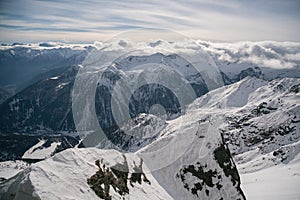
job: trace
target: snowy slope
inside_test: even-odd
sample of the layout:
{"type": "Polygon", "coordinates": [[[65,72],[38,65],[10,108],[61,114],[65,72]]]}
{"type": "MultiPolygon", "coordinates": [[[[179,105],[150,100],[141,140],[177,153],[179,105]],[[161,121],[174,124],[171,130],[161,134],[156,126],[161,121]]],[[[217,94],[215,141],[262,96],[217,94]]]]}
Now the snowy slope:
{"type": "Polygon", "coordinates": [[[187,114],[169,122],[169,124],[161,133],[161,137],[146,147],[140,150],[139,153],[143,153],[143,157],[148,166],[154,170],[153,175],[167,192],[175,199],[243,199],[239,186],[239,179],[234,163],[226,146],[224,146],[220,133],[217,128],[219,121],[214,116],[208,115],[190,109],[187,114]],[[209,174],[212,173],[212,186],[205,178],[197,173],[209,174]],[[195,194],[190,197],[190,193],[195,194]],[[162,147],[163,151],[159,151],[162,147]]]}
{"type": "Polygon", "coordinates": [[[54,142],[48,147],[43,147],[43,145],[48,141],[44,140],[40,140],[37,144],[33,146],[25,152],[23,156],[22,155],[22,159],[44,159],[49,157],[52,156],[56,149],[61,143],[59,142],[54,142]]]}
{"type": "MultiPolygon", "coordinates": [[[[93,163],[98,160],[107,167],[111,167],[117,163],[121,163],[125,160],[122,154],[113,150],[103,150],[92,148],[86,148],[82,149],[74,148],[59,153],[50,158],[32,165],[14,177],[1,184],[1,192],[4,199],[9,195],[14,194],[16,199],[22,199],[26,197],[46,199],[96,199],[98,198],[86,182],[87,178],[91,177],[97,170],[97,166],[93,163]]],[[[143,170],[147,178],[151,184],[147,182],[138,183],[128,184],[129,194],[122,195],[122,198],[127,199],[196,199],[200,198],[205,199],[217,198],[234,199],[243,199],[237,188],[239,180],[224,172],[210,153],[203,158],[197,159],[200,148],[189,150],[189,155],[195,154],[187,160],[184,157],[172,164],[172,168],[168,167],[163,169],[158,169],[153,173],[146,165],[161,162],[155,158],[150,160],[144,160],[143,170]],[[201,169],[209,175],[211,170],[213,171],[212,180],[212,185],[199,181],[202,180],[188,171],[192,167],[196,172],[201,169]],[[200,184],[204,187],[202,191],[198,189],[194,195],[191,191],[196,183],[200,184]],[[168,188],[167,192],[164,188],[166,183],[170,183],[175,186],[172,191],[168,188]],[[194,159],[198,160],[197,164],[194,159]],[[184,187],[186,185],[190,188],[184,187]]],[[[125,154],[129,167],[129,174],[132,173],[135,163],[139,163],[141,158],[136,154],[125,154]]],[[[176,156],[180,155],[179,142],[183,146],[190,143],[188,141],[182,142],[182,138],[176,133],[173,137],[179,137],[174,141],[178,144],[172,148],[177,152],[172,152],[169,156],[176,156]]],[[[110,193],[114,199],[120,199],[120,195],[116,191],[111,188],[110,193]]],[[[231,159],[229,164],[230,168],[235,169],[231,159]]],[[[214,148],[220,141],[215,141],[211,147],[214,148]]],[[[165,142],[158,141],[153,145],[158,145],[165,142]]],[[[160,140],[169,140],[165,137],[160,140]]],[[[198,127],[198,122],[193,125],[198,127]]],[[[167,133],[169,138],[172,133],[167,133]]],[[[204,140],[201,136],[200,140],[204,140]]],[[[142,150],[146,151],[147,148],[142,150]]]]}
{"type": "Polygon", "coordinates": [[[29,166],[29,164],[23,161],[18,160],[16,161],[8,161],[0,162],[0,181],[3,181],[3,179],[7,179],[12,177],[14,176],[21,171],[25,169],[29,166]]]}
{"type": "MultiPolygon", "coordinates": [[[[219,113],[223,113],[222,116],[226,119],[226,123],[222,124],[221,128],[225,138],[228,143],[232,153],[235,155],[239,154],[252,159],[257,153],[267,154],[279,149],[281,149],[283,152],[274,153],[281,157],[287,162],[295,156],[298,152],[284,150],[287,149],[297,149],[299,138],[299,90],[300,80],[290,78],[280,79],[269,82],[254,78],[247,78],[239,82],[213,91],[196,100],[194,105],[191,105],[191,108],[209,112],[219,113]]],[[[241,156],[241,162],[246,162],[245,158],[241,156]]]]}
{"type": "MultiPolygon", "coordinates": [[[[90,148],[86,149],[69,149],[46,160],[33,165],[18,175],[9,180],[12,182],[22,179],[20,185],[13,185],[9,188],[1,188],[3,193],[3,189],[8,189],[9,192],[2,196],[3,199],[8,194],[17,191],[15,197],[17,199],[21,199],[29,195],[37,198],[46,199],[98,199],[97,195],[90,188],[86,180],[94,174],[97,170],[95,163],[96,160],[101,159],[105,165],[110,167],[123,160],[122,154],[112,150],[101,150],[94,148],[90,148]],[[34,191],[30,190],[34,186],[34,191]]],[[[169,195],[162,189],[154,178],[150,174],[146,174],[147,178],[152,184],[149,184],[144,182],[140,185],[139,183],[134,183],[132,187],[129,183],[130,195],[125,196],[126,199],[130,198],[135,199],[171,199],[169,195]]],[[[129,164],[130,173],[133,170],[134,162],[138,163],[140,160],[137,156],[131,155],[125,155],[129,164]]],[[[120,199],[120,196],[111,188],[111,194],[113,195],[113,199],[120,199]]]]}

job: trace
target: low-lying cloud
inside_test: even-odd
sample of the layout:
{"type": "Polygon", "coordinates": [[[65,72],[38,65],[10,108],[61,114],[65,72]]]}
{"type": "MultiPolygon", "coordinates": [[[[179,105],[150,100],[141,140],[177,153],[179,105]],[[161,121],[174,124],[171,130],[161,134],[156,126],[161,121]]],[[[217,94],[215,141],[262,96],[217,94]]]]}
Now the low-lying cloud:
{"type": "Polygon", "coordinates": [[[300,43],[284,42],[248,42],[226,43],[216,43],[201,41],[199,41],[199,44],[202,45],[205,50],[209,52],[220,61],[226,61],[231,63],[235,62],[240,63],[252,63],[260,67],[266,67],[280,69],[284,69],[291,68],[299,66],[300,56],[300,43]]]}
{"type": "Polygon", "coordinates": [[[200,40],[186,40],[173,42],[162,40],[157,40],[149,42],[136,42],[129,40],[123,40],[119,40],[102,42],[97,41],[92,44],[66,44],[62,43],[48,42],[33,44],[19,44],[12,46],[0,46],[2,50],[20,47],[39,49],[64,48],[62,47],[74,49],[83,48],[89,46],[96,48],[99,50],[110,51],[122,51],[143,50],[150,53],[160,52],[164,53],[174,53],[190,55],[196,52],[201,51],[207,52],[213,59],[217,63],[223,63],[222,65],[233,63],[236,64],[253,64],[254,66],[278,69],[300,68],[300,43],[294,42],[274,42],[270,41],[254,42],[240,42],[230,43],[212,42],[200,40]]]}

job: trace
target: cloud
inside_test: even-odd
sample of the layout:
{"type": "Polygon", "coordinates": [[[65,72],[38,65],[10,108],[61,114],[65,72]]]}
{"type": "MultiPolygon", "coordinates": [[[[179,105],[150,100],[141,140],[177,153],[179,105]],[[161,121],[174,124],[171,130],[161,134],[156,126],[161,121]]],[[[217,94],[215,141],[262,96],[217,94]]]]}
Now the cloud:
{"type": "Polygon", "coordinates": [[[111,41],[103,42],[97,42],[97,48],[109,51],[119,50],[126,51],[142,50],[150,52],[150,54],[158,52],[162,52],[189,55],[198,55],[198,53],[203,51],[208,53],[217,63],[234,63],[242,68],[244,64],[251,64],[255,66],[274,69],[283,69],[300,68],[300,43],[294,42],[275,42],[271,41],[257,42],[235,42],[231,43],[217,42],[213,42],[198,40],[197,41],[184,38],[180,41],[172,42],[165,40],[161,40],[151,41],[147,43],[143,42],[136,42],[128,40],[121,40],[122,36],[120,36],[111,41]]]}
{"type": "Polygon", "coordinates": [[[270,41],[260,42],[247,42],[225,43],[215,43],[211,42],[199,41],[199,43],[203,49],[209,52],[213,56],[217,59],[221,61],[226,61],[232,63],[251,63],[256,65],[260,67],[266,67],[278,69],[286,69],[295,67],[299,67],[300,62],[300,43],[294,42],[274,42],[270,41]]]}
{"type": "Polygon", "coordinates": [[[287,60],[296,61],[300,61],[300,51],[299,53],[291,54],[286,54],[285,57],[287,60]]]}
{"type": "Polygon", "coordinates": [[[16,1],[2,0],[0,4],[0,24],[1,38],[3,41],[24,40],[34,40],[36,41],[48,39],[65,40],[66,37],[73,41],[94,41],[100,37],[103,40],[109,37],[111,33],[115,33],[134,28],[163,28],[176,30],[194,38],[237,41],[238,40],[285,40],[300,41],[299,34],[300,29],[298,20],[300,16],[299,12],[295,12],[300,8],[300,4],[295,1],[263,1],[259,2],[245,1],[242,3],[238,1],[212,1],[206,0],[198,1],[194,0],[188,1],[173,1],[169,0],[161,1],[156,0],[148,2],[144,1],[129,0],[123,1],[109,1],[105,0],[99,1],[94,0],[74,2],[69,0],[61,1],[46,1],[30,0],[16,1]],[[23,35],[23,37],[17,37],[17,35],[23,35]],[[99,37],[95,38],[98,33],[99,37]]]}

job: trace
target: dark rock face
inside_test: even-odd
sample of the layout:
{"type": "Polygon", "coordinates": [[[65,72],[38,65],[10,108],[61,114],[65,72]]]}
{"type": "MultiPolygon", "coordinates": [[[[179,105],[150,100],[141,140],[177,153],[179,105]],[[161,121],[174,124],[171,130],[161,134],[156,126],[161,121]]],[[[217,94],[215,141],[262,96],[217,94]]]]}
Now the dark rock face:
{"type": "Polygon", "coordinates": [[[124,162],[122,163],[118,163],[114,166],[105,169],[105,165],[101,165],[100,161],[96,159],[95,163],[99,168],[97,172],[89,178],[88,177],[87,182],[94,191],[101,199],[109,200],[113,199],[109,193],[110,189],[112,188],[122,196],[130,193],[128,186],[128,181],[133,188],[135,183],[142,184],[151,184],[144,173],[142,167],[143,161],[142,158],[138,166],[134,165],[133,172],[129,174],[129,169],[126,157],[123,154],[124,162]]]}
{"type": "Polygon", "coordinates": [[[157,104],[161,105],[165,108],[167,116],[168,115],[177,114],[181,112],[180,104],[179,103],[177,97],[173,94],[171,90],[161,85],[157,84],[148,84],[141,87],[137,90],[134,93],[131,98],[130,102],[129,107],[132,112],[130,113],[132,117],[136,116],[140,113],[149,113],[151,106],[157,104]],[[147,94],[140,97],[139,94],[147,94]]]}
{"type": "Polygon", "coordinates": [[[258,67],[254,67],[256,68],[248,68],[244,70],[241,71],[237,76],[237,81],[241,80],[246,77],[248,76],[253,77],[262,78],[263,76],[261,69],[258,67]]]}
{"type": "Polygon", "coordinates": [[[237,170],[230,153],[228,148],[224,143],[224,138],[223,140],[223,144],[221,144],[218,148],[214,150],[214,157],[216,161],[217,161],[219,165],[223,170],[226,176],[231,178],[232,183],[237,186],[237,189],[240,188],[240,178],[237,170]]]}
{"type": "MultiPolygon", "coordinates": [[[[215,186],[219,189],[223,188],[222,187],[221,182],[221,176],[219,176],[217,171],[216,170],[212,171],[211,169],[207,169],[207,165],[203,166],[202,167],[198,161],[196,165],[190,165],[181,169],[179,175],[177,176],[180,176],[181,180],[184,184],[184,187],[194,195],[198,197],[198,191],[199,191],[203,190],[204,186],[205,185],[209,187],[213,187],[215,186]],[[193,185],[190,189],[190,186],[185,181],[185,177],[188,173],[192,176],[193,176],[199,179],[199,181],[193,184],[193,185]],[[213,178],[217,178],[219,179],[217,183],[213,183],[213,178]]],[[[210,190],[206,189],[206,195],[209,196],[209,191],[210,190]]]]}
{"type": "Polygon", "coordinates": [[[300,89],[300,84],[296,85],[295,85],[291,87],[289,91],[295,93],[299,93],[300,89]]]}
{"type": "Polygon", "coordinates": [[[216,188],[220,190],[224,187],[221,174],[224,173],[226,177],[230,178],[232,184],[236,189],[243,199],[246,199],[240,187],[241,181],[236,167],[232,158],[229,150],[226,144],[222,135],[222,141],[219,145],[213,152],[214,159],[215,159],[222,171],[213,170],[208,167],[207,164],[202,164],[199,162],[185,166],[177,173],[176,177],[181,179],[184,188],[191,192],[194,195],[198,197],[198,194],[204,191],[208,199],[211,192],[210,191],[211,189],[216,188]],[[197,180],[192,183],[187,182],[187,176],[190,179],[191,176],[197,180]]]}

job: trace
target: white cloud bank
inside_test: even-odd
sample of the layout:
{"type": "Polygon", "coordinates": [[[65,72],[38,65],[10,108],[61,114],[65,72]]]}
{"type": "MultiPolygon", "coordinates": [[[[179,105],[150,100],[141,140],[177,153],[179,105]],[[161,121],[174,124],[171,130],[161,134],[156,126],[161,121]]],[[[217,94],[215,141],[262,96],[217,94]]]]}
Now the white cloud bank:
{"type": "Polygon", "coordinates": [[[199,45],[203,45],[203,48],[219,59],[221,61],[226,61],[232,63],[236,62],[239,63],[252,63],[260,67],[266,67],[280,69],[286,69],[290,68],[299,67],[300,62],[300,43],[286,42],[262,41],[264,42],[247,42],[225,43],[218,43],[199,41],[199,45]]]}
{"type": "Polygon", "coordinates": [[[300,74],[300,43],[294,42],[276,42],[272,41],[252,42],[247,41],[243,42],[224,43],[218,42],[212,42],[200,40],[184,40],[180,42],[171,42],[163,40],[157,40],[150,42],[134,42],[130,40],[114,40],[116,41],[102,42],[95,42],[92,44],[69,44],[49,42],[48,43],[22,44],[14,46],[0,46],[2,50],[18,47],[22,47],[38,49],[68,48],[75,49],[79,48],[83,49],[87,46],[92,46],[98,49],[111,50],[121,50],[125,52],[130,50],[139,49],[146,50],[151,53],[160,52],[180,53],[191,54],[199,50],[202,50],[208,53],[216,63],[230,63],[241,64],[245,63],[252,64],[256,66],[277,69],[285,69],[298,68],[300,74]]]}

